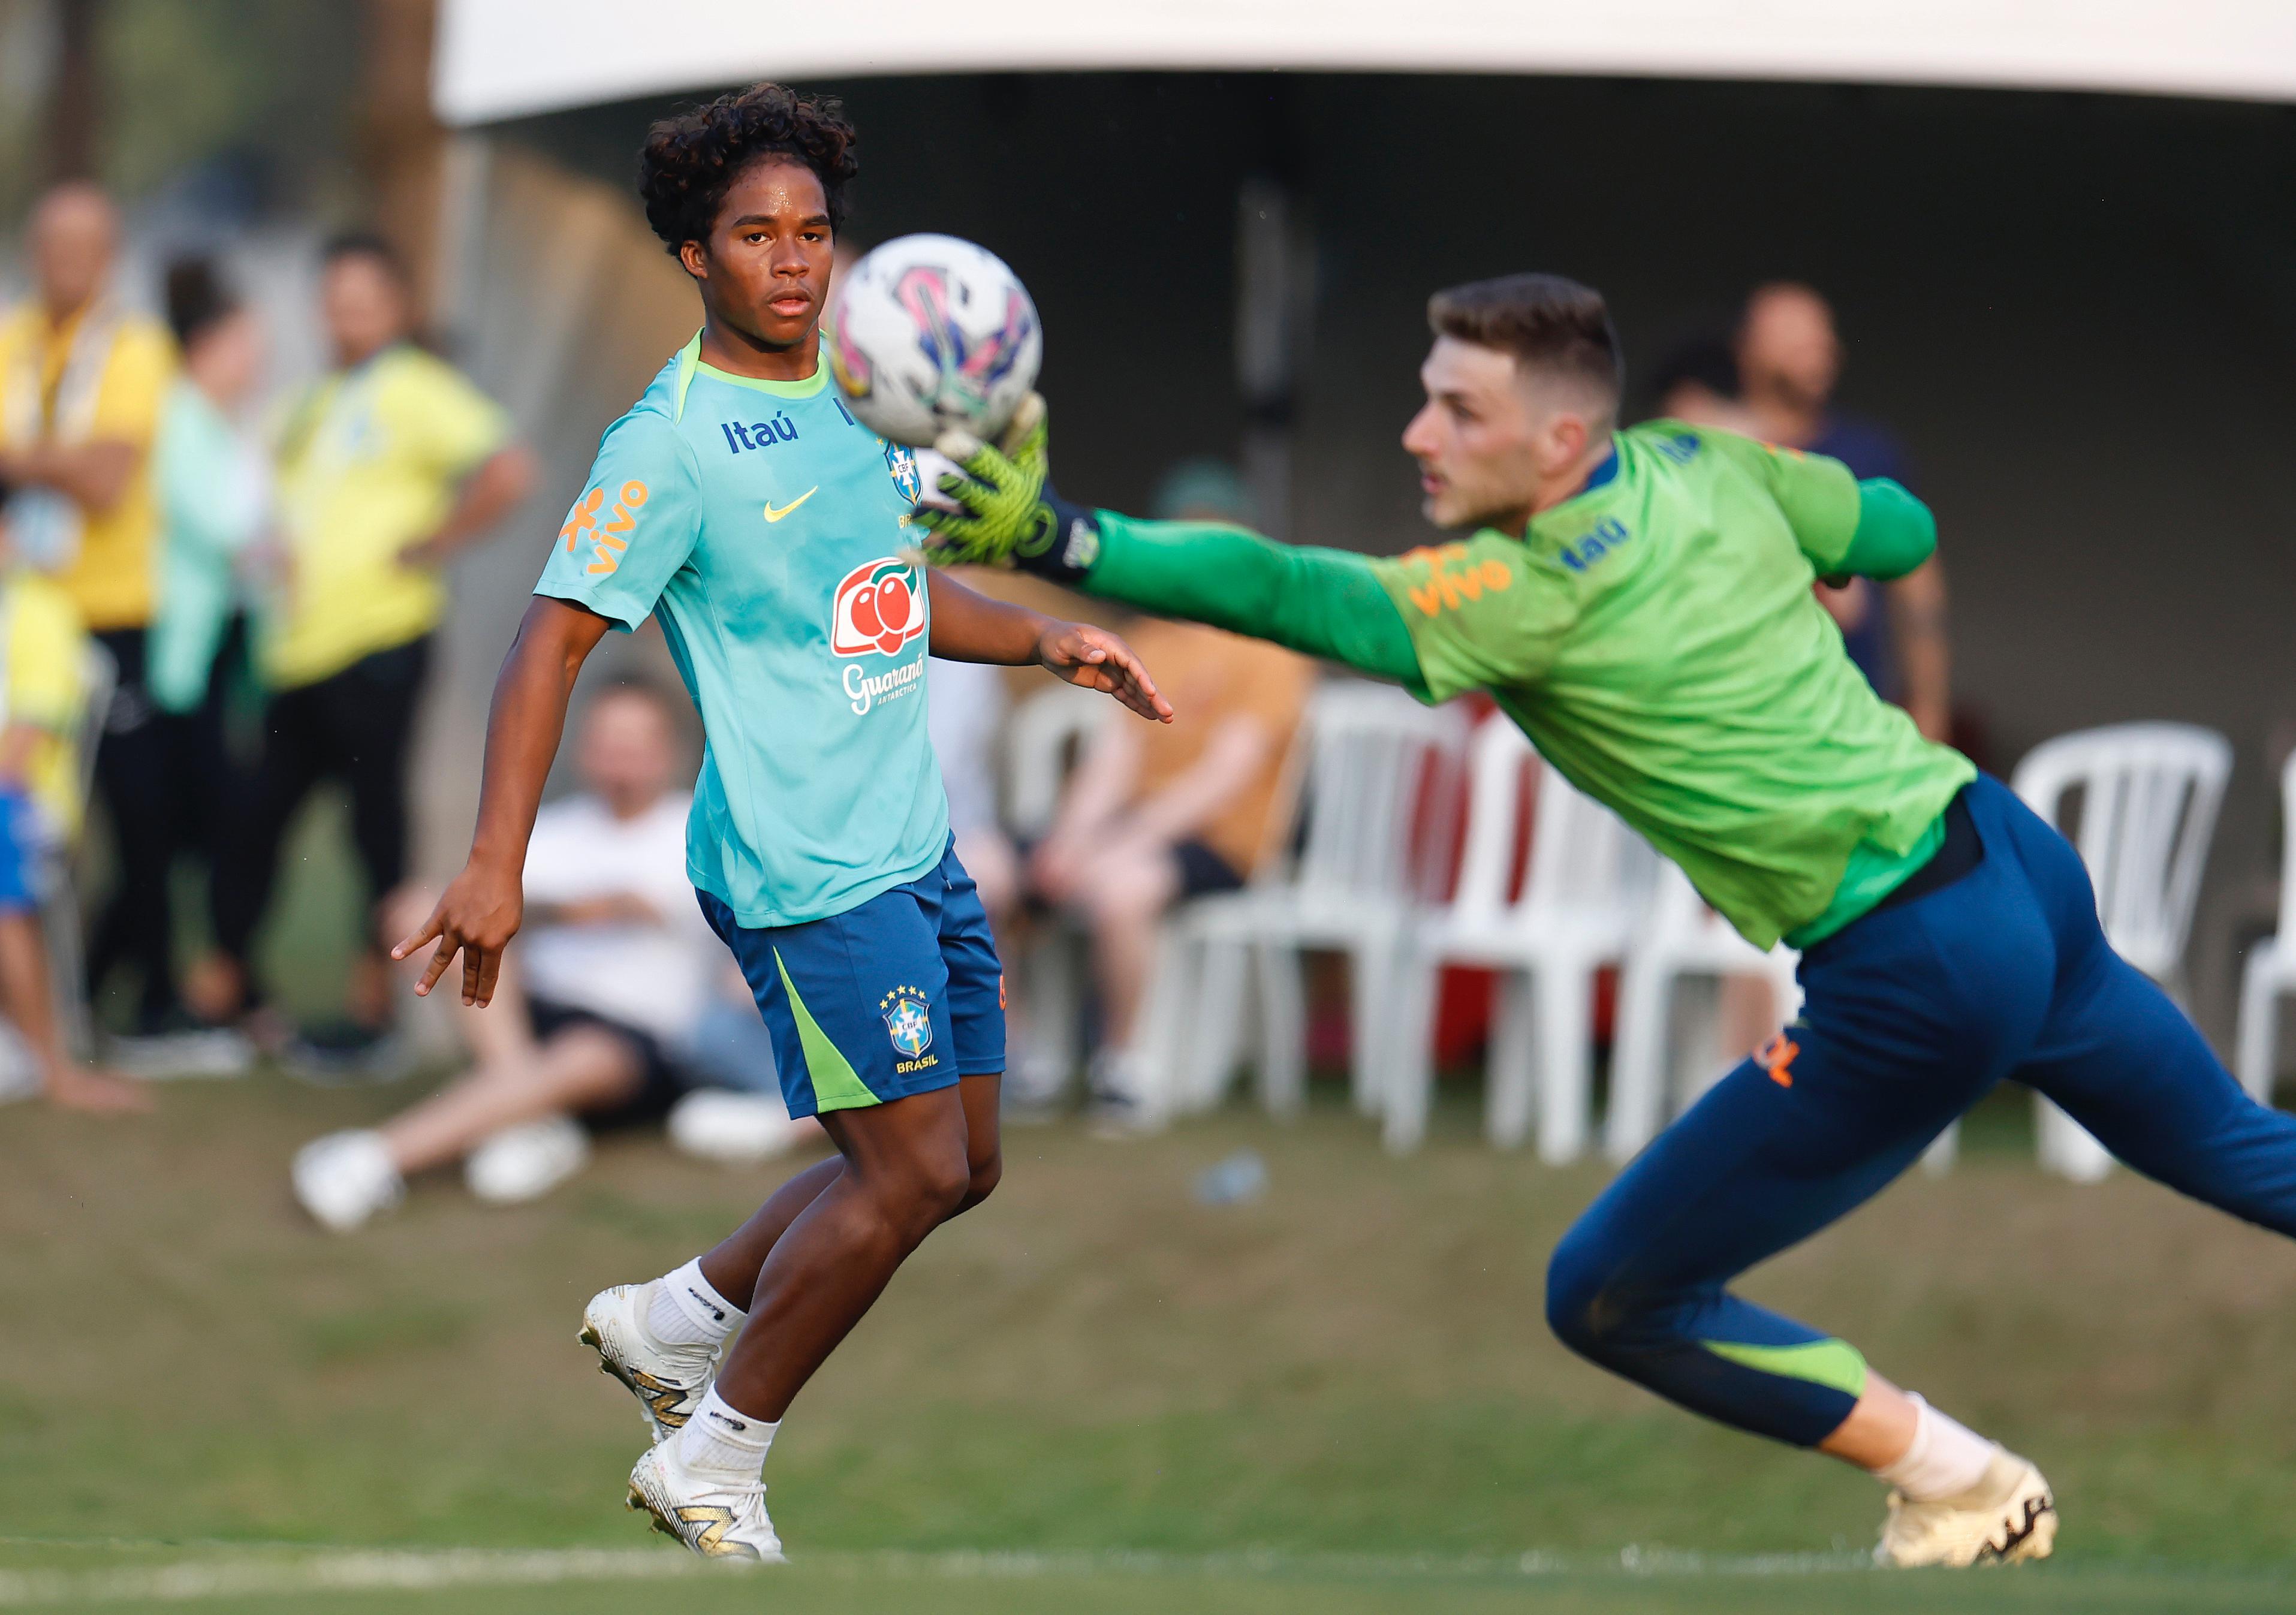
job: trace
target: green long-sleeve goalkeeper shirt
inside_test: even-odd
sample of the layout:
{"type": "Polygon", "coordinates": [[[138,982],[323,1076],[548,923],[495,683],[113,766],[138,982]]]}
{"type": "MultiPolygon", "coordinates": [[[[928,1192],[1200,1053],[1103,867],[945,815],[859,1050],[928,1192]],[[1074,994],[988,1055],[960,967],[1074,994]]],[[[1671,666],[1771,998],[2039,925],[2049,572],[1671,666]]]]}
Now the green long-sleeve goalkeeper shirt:
{"type": "Polygon", "coordinates": [[[1520,538],[1492,530],[1389,559],[1276,544],[1232,527],[1142,521],[1103,511],[1098,554],[1083,583],[1090,593],[1273,641],[1398,683],[1427,702],[1483,688],[1572,783],[1611,808],[1685,869],[1703,896],[1755,945],[1813,943],[1867,911],[1936,849],[1943,808],[1976,771],[1960,754],[1923,739],[1905,713],[1880,701],[1843,652],[1838,629],[1809,588],[1815,576],[1898,577],[1925,561],[1936,541],[1930,512],[1893,481],[1857,482],[1840,463],[1664,420],[1619,432],[1613,456],[1578,495],[1538,515],[1520,538]]]}

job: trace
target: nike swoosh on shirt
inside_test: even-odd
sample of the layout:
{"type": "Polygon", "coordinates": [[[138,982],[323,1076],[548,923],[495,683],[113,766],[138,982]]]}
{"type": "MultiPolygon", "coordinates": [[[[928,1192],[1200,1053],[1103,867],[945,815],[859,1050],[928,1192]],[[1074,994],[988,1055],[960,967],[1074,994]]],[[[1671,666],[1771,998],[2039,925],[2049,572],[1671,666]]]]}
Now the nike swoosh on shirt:
{"type": "Polygon", "coordinates": [[[763,513],[766,521],[769,523],[776,522],[790,514],[809,499],[817,489],[817,485],[787,504],[777,509],[768,501],[764,506],[763,513]]]}

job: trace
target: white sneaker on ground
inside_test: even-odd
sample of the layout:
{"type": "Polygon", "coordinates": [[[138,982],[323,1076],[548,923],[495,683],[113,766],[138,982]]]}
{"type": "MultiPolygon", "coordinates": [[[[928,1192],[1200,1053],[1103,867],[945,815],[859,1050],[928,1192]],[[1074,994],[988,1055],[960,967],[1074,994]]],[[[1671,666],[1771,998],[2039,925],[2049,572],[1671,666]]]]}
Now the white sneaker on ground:
{"type": "Polygon", "coordinates": [[[677,1443],[658,1444],[639,1458],[630,1475],[627,1506],[651,1515],[652,1529],[672,1537],[702,1558],[774,1564],[786,1562],[764,1503],[766,1488],[762,1480],[732,1484],[720,1476],[698,1474],[676,1462],[677,1443]]]}
{"type": "Polygon", "coordinates": [[[1001,1084],[1000,1109],[1003,1120],[1018,1125],[1031,1125],[1054,1120],[1065,1111],[1070,1074],[1068,1069],[1037,1052],[1023,1050],[1014,1056],[1001,1084]]]}
{"type": "Polygon", "coordinates": [[[291,1169],[294,1192],[304,1209],[322,1225],[338,1233],[354,1231],[379,1212],[396,1207],[404,1198],[405,1184],[380,1134],[368,1129],[353,1129],[324,1135],[299,1150],[291,1169]]]}
{"type": "Polygon", "coordinates": [[[2014,1563],[2049,1556],[2057,1528],[2056,1510],[2049,1484],[2031,1463],[2005,1450],[1997,1451],[1978,1483],[1962,1494],[1932,1502],[1914,1502],[1894,1489],[1888,1498],[1888,1514],[1874,1556],[1879,1564],[1901,1567],[1938,1566],[1964,1567],[1985,1563],[2014,1563]]]}
{"type": "Polygon", "coordinates": [[[1107,1140],[1129,1140],[1160,1131],[1168,1120],[1155,1097],[1146,1062],[1129,1050],[1104,1047],[1095,1053],[1088,1072],[1087,1130],[1093,1137],[1107,1140]]]}
{"type": "Polygon", "coordinates": [[[817,1129],[809,1120],[792,1120],[779,1095],[705,1087],[685,1094],[671,1110],[665,1123],[671,1144],[685,1153],[713,1160],[740,1164],[764,1161],[784,1154],[817,1129]]]}
{"type": "Polygon", "coordinates": [[[614,1286],[594,1296],[586,1308],[578,1341],[597,1350],[602,1371],[619,1380],[638,1400],[654,1441],[661,1443],[685,1426],[713,1383],[719,1349],[699,1345],[674,1345],[660,1341],[644,1325],[660,1279],[641,1284],[614,1286]]]}
{"type": "Polygon", "coordinates": [[[518,1204],[537,1199],[580,1170],[589,1159],[590,1148],[586,1134],[572,1118],[559,1116],[506,1128],[484,1140],[465,1160],[466,1186],[481,1201],[498,1205],[518,1204]]]}
{"type": "Polygon", "coordinates": [[[44,1086],[41,1072],[30,1051],[10,1026],[0,1022],[0,1104],[38,1097],[44,1086]]]}

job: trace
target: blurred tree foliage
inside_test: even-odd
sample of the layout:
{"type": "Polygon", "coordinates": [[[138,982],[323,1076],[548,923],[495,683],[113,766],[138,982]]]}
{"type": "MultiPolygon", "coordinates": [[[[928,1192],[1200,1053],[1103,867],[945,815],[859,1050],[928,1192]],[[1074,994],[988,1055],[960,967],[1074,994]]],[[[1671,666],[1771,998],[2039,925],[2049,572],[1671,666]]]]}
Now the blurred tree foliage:
{"type": "Polygon", "coordinates": [[[54,28],[45,0],[0,0],[0,221],[13,219],[39,182],[44,169],[37,129],[53,69],[54,28]]]}
{"type": "Polygon", "coordinates": [[[270,201],[337,202],[350,185],[349,153],[356,127],[361,8],[342,0],[107,0],[100,38],[106,98],[102,174],[126,196],[140,195],[185,166],[227,156],[250,161],[270,201]]]}
{"type": "MultiPolygon", "coordinates": [[[[95,0],[96,79],[99,86],[97,160],[100,176],[127,200],[145,196],[191,169],[227,162],[262,203],[344,210],[353,184],[350,158],[357,128],[362,7],[343,0],[95,0]]],[[[50,166],[42,135],[54,68],[54,0],[0,0],[0,55],[16,57],[0,74],[0,216],[18,214],[45,179],[50,166]]]]}

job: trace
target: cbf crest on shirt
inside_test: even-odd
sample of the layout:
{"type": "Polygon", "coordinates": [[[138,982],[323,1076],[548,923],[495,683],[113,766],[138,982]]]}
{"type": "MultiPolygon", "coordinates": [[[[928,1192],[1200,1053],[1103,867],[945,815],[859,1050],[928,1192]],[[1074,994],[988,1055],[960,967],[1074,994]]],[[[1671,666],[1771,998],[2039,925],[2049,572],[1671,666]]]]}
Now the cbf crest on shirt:
{"type": "Polygon", "coordinates": [[[698,333],[603,436],[588,480],[561,529],[535,593],[588,608],[627,630],[655,616],[703,719],[707,742],[687,833],[689,874],[750,927],[788,925],[840,913],[938,865],[948,839],[946,801],[926,729],[923,674],[930,637],[930,600],[910,522],[922,480],[911,452],[882,440],[850,416],[823,368],[805,381],[778,382],[731,375],[701,362],[698,333]]]}

